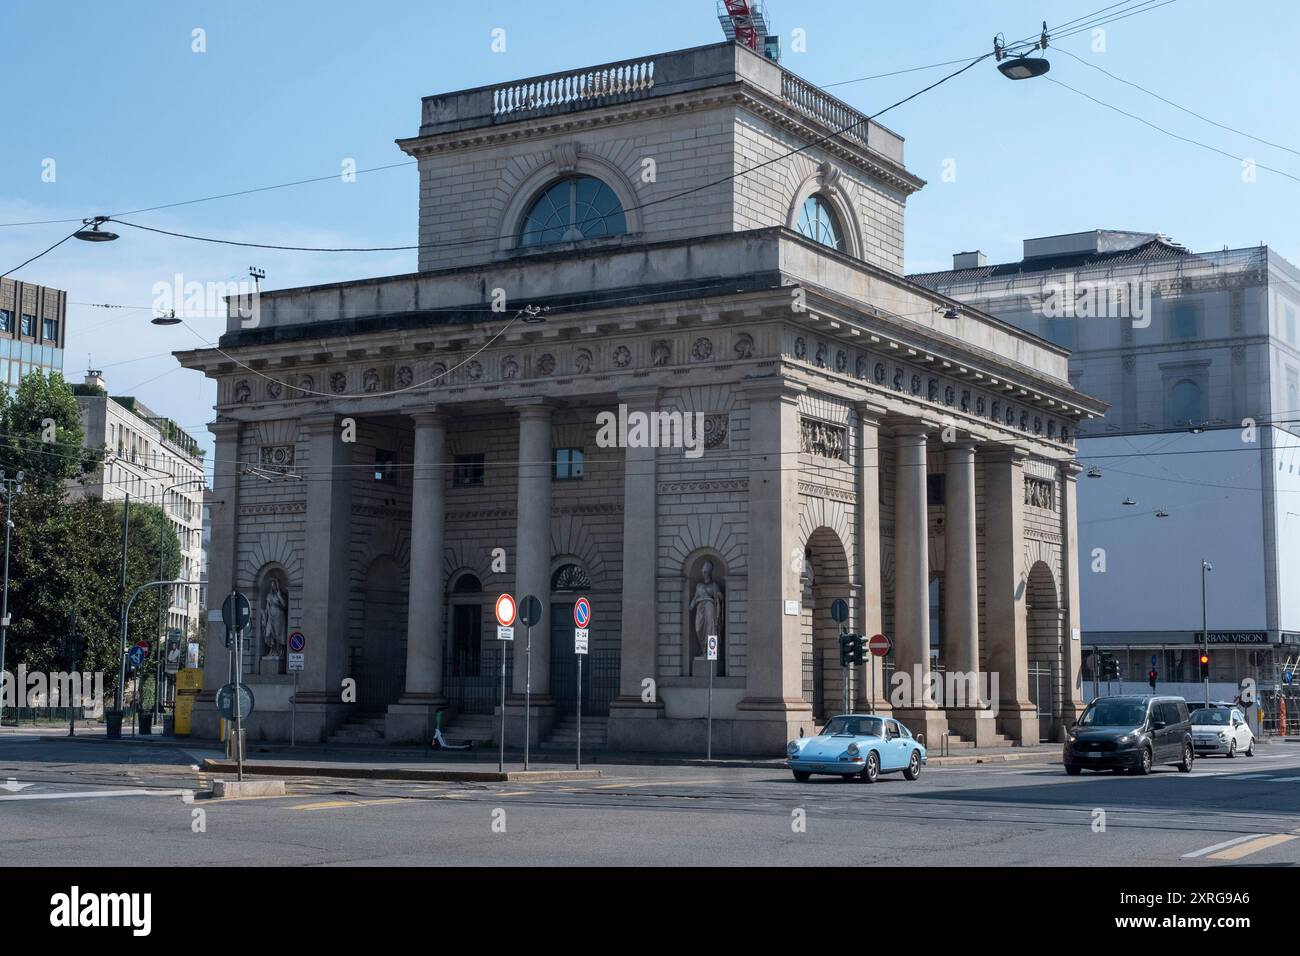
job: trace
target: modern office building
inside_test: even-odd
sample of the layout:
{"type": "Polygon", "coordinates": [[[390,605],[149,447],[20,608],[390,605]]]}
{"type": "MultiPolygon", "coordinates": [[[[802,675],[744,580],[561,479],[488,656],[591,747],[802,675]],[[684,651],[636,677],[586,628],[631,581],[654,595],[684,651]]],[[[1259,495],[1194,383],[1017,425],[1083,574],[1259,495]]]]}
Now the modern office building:
{"type": "Polygon", "coordinates": [[[1154,667],[1160,685],[1197,682],[1203,617],[1207,618],[1212,680],[1231,691],[1244,676],[1273,685],[1286,662],[1300,658],[1300,270],[1266,246],[1196,253],[1156,233],[1096,230],[1025,241],[1021,261],[990,265],[979,251],[957,254],[951,271],[913,275],[911,279],[1070,349],[1069,378],[1074,387],[1111,403],[1105,418],[1080,424],[1078,458],[1087,471],[1079,483],[1079,556],[1084,644],[1119,655],[1123,678],[1143,685],[1154,667]],[[1205,614],[1202,607],[1202,561],[1214,569],[1205,573],[1205,614]]]}
{"type": "Polygon", "coordinates": [[[9,278],[0,279],[0,385],[12,389],[16,387],[22,376],[33,370],[62,372],[66,334],[67,292],[9,278]]]}
{"type": "Polygon", "coordinates": [[[107,458],[88,482],[69,482],[69,493],[93,495],[117,502],[129,495],[132,500],[162,507],[171,521],[180,546],[182,567],[179,577],[195,583],[173,586],[165,627],[180,629],[187,638],[200,624],[200,584],[203,555],[204,452],[196,440],[169,418],[159,415],[132,396],[110,396],[100,371],[90,370],[83,384],[75,386],[87,448],[102,448],[107,458]]]}
{"type": "MultiPolygon", "coordinates": [[[[932,743],[949,731],[979,744],[1052,738],[1080,711],[1074,460],[1076,427],[1106,407],[1069,385],[1066,350],[975,309],[946,319],[955,302],[903,277],[905,200],[924,183],[905,168],[902,138],[743,44],[725,43],[426,97],[417,134],[398,143],[420,166],[418,266],[411,274],[260,293],[257,326],[240,320],[236,301],[220,345],[177,354],[217,383],[210,588],[212,604],[236,587],[254,599],[253,625],[241,665],[259,704],[247,723],[252,739],[289,737],[292,693],[299,741],[364,727],[387,740],[428,740],[435,713],[446,708],[452,737],[497,733],[494,713],[504,703],[510,745],[522,744],[526,687],[534,742],[566,740],[576,703],[575,599],[591,601],[583,681],[584,739],[622,749],[703,750],[710,698],[715,751],[771,754],[842,706],[847,672],[858,709],[890,710],[932,743]],[[921,686],[887,686],[877,658],[848,672],[840,664],[835,600],[845,600],[851,630],[893,637],[892,673],[912,678],[938,666],[982,680],[983,698],[943,699],[921,686]],[[540,620],[499,642],[492,609],[501,593],[539,598],[540,620]],[[286,636],[304,637],[304,671],[287,674],[286,636]],[[510,693],[498,699],[503,663],[510,693]]],[[[197,732],[215,734],[214,689],[227,679],[223,627],[209,625],[204,692],[195,706],[197,732]]]]}

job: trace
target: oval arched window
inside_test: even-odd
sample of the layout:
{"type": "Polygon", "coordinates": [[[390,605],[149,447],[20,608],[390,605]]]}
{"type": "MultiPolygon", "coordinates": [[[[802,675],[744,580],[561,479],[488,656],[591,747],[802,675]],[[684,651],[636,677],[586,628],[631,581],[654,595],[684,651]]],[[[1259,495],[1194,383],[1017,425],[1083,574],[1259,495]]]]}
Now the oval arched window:
{"type": "Polygon", "coordinates": [[[534,201],[524,219],[519,238],[520,247],[572,241],[625,234],[627,230],[626,217],[621,202],[609,186],[595,177],[579,175],[563,179],[551,185],[534,201]]]}
{"type": "Polygon", "coordinates": [[[819,243],[839,251],[845,251],[843,235],[838,219],[827,201],[821,195],[814,195],[805,200],[800,213],[797,225],[798,232],[819,243]]]}

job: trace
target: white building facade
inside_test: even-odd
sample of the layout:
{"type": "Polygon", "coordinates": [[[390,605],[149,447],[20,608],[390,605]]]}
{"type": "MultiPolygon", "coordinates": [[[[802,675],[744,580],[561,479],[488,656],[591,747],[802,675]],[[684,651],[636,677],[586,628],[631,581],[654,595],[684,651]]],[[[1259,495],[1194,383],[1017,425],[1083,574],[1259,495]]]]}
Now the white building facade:
{"type": "MultiPolygon", "coordinates": [[[[254,321],[236,303],[219,347],[178,354],[218,384],[209,580],[211,600],[239,588],[255,605],[241,667],[259,702],[249,724],[252,739],[286,739],[290,717],[286,635],[302,632],[307,654],[296,692],[298,739],[427,740],[436,712],[447,710],[449,736],[493,736],[504,705],[510,744],[522,743],[525,689],[536,744],[566,739],[577,695],[572,604],[586,595],[594,610],[583,677],[584,739],[635,750],[703,750],[711,665],[715,751],[770,754],[841,707],[845,679],[831,603],[849,603],[849,630],[892,637],[890,658],[852,670],[855,708],[894,712],[931,742],[947,732],[981,744],[1053,738],[1080,707],[1074,431],[1105,406],[1069,386],[1065,350],[976,311],[945,319],[951,301],[902,278],[904,200],[924,184],[905,169],[901,138],[758,54],[727,43],[425,98],[419,134],[398,144],[420,163],[420,255],[416,274],[261,293],[254,321]],[[990,700],[956,702],[920,692],[892,699],[887,675],[930,672],[935,667],[995,679],[990,700]],[[540,598],[542,621],[498,643],[492,609],[499,593],[540,598]],[[656,444],[633,425],[640,414],[671,422],[656,444]],[[610,440],[609,418],[630,424],[610,440]],[[503,653],[508,691],[498,698],[503,653]]],[[[196,706],[196,732],[215,732],[211,690],[227,679],[223,627],[209,628],[204,694],[196,706]]]]}

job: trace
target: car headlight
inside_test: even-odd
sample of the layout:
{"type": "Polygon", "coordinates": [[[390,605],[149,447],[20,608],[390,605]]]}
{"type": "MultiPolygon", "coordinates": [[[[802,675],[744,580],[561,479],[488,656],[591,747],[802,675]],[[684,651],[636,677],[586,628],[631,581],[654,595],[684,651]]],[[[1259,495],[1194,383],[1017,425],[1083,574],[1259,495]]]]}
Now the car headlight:
{"type": "Polygon", "coordinates": [[[859,748],[856,742],[851,742],[847,748],[847,753],[852,756],[857,756],[859,752],[859,748]]]}
{"type": "Polygon", "coordinates": [[[791,740],[787,747],[787,752],[791,757],[797,754],[800,748],[797,741],[791,740]]]}
{"type": "Polygon", "coordinates": [[[1117,745],[1126,745],[1134,740],[1134,735],[1124,735],[1119,737],[1117,741],[1117,745]]]}
{"type": "Polygon", "coordinates": [[[1228,739],[1228,735],[1225,731],[1221,731],[1217,734],[1221,742],[1226,742],[1228,739]]]}
{"type": "Polygon", "coordinates": [[[1077,734],[1071,732],[1068,736],[1068,741],[1071,743],[1077,742],[1078,738],[1077,734]]]}

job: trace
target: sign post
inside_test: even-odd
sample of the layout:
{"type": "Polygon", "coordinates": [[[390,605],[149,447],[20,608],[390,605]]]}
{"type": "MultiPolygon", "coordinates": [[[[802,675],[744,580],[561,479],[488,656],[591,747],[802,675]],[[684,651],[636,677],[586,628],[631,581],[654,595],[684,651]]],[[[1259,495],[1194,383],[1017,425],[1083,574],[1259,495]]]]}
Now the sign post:
{"type": "MultiPolygon", "coordinates": [[[[868,646],[873,656],[883,658],[892,649],[892,642],[885,634],[878,634],[871,637],[868,646]]],[[[874,710],[876,699],[875,662],[872,666],[872,705],[874,710]]]]}
{"type": "Polygon", "coordinates": [[[296,747],[296,696],[298,688],[298,675],[305,667],[305,656],[306,636],[300,631],[295,631],[289,635],[288,644],[288,659],[287,668],[294,676],[293,694],[291,698],[291,747],[296,747]]]}
{"type": "Polygon", "coordinates": [[[706,759],[711,760],[711,738],[712,716],[713,682],[714,669],[718,654],[718,635],[707,635],[706,644],[706,654],[708,662],[708,686],[706,720],[706,759]]]}
{"type": "MultiPolygon", "coordinates": [[[[227,629],[227,637],[233,629],[234,635],[232,667],[232,681],[236,703],[241,701],[240,682],[242,667],[241,646],[242,632],[251,619],[251,607],[247,597],[238,591],[232,591],[225,600],[222,607],[222,619],[227,629]]],[[[243,761],[244,753],[242,731],[242,706],[236,706],[234,710],[235,735],[234,740],[237,765],[237,779],[243,782],[243,761]]]]}
{"type": "Polygon", "coordinates": [[[591,620],[591,611],[590,602],[584,595],[575,600],[573,612],[575,627],[575,655],[577,663],[576,719],[577,723],[576,752],[576,769],[581,769],[581,745],[582,689],[582,663],[588,649],[589,624],[591,620]]]}
{"type": "MultiPolygon", "coordinates": [[[[832,603],[830,613],[833,621],[839,625],[841,636],[841,646],[844,642],[843,635],[847,633],[845,623],[848,618],[849,610],[847,602],[841,598],[837,598],[832,603]]],[[[851,662],[844,667],[844,684],[843,688],[844,700],[844,708],[843,713],[851,713],[850,704],[850,689],[852,668],[851,662]]],[[[845,657],[842,651],[841,658],[845,657]]]]}
{"type": "Polygon", "coordinates": [[[527,595],[521,600],[520,611],[520,618],[526,627],[526,639],[525,656],[526,660],[525,689],[525,738],[524,771],[529,770],[530,748],[530,721],[531,683],[531,628],[541,620],[542,608],[540,601],[536,596],[527,595]]]}
{"type": "MultiPolygon", "coordinates": [[[[495,604],[495,614],[498,625],[498,642],[506,641],[513,642],[513,625],[516,615],[516,607],[513,597],[508,594],[501,594],[495,604]]],[[[501,720],[499,762],[498,771],[503,772],[504,762],[506,714],[506,647],[501,645],[501,720]]]]}

